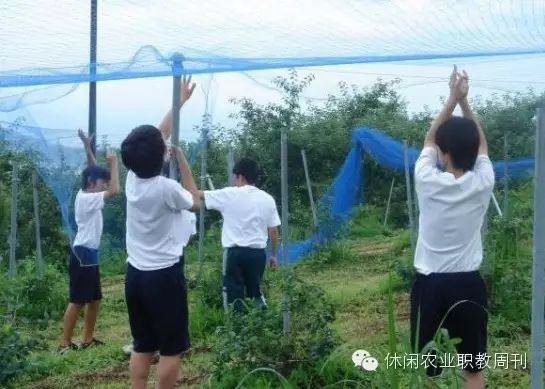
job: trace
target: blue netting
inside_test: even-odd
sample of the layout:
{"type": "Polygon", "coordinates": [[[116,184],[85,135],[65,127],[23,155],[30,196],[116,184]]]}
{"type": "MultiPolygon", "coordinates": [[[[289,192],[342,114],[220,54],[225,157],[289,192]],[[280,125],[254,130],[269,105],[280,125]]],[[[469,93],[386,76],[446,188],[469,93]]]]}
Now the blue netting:
{"type": "MultiPolygon", "coordinates": [[[[82,144],[75,130],[43,128],[28,125],[21,121],[17,122],[0,121],[0,153],[25,154],[30,157],[36,168],[37,173],[52,192],[58,202],[61,212],[63,227],[72,243],[75,237],[76,229],[74,215],[74,199],[81,182],[81,172],[85,165],[86,157],[82,144]]],[[[189,163],[194,164],[200,156],[202,142],[188,144],[186,155],[189,163]]],[[[125,249],[119,244],[124,241],[124,236],[113,236],[108,241],[119,242],[111,249],[125,249]]],[[[123,221],[115,221],[124,225],[123,221]]],[[[119,184],[124,185],[124,181],[119,184]]]]}
{"type": "MultiPolygon", "coordinates": [[[[353,131],[353,146],[346,158],[331,186],[317,203],[320,211],[319,225],[316,232],[310,237],[302,241],[290,243],[288,249],[288,258],[290,263],[295,262],[313,250],[317,245],[328,241],[335,237],[349,219],[355,206],[362,203],[361,194],[365,185],[363,174],[363,156],[364,152],[368,153],[379,165],[392,170],[400,172],[405,170],[403,144],[376,130],[368,128],[358,128],[353,131]]],[[[519,158],[507,162],[507,175],[512,178],[528,176],[534,167],[534,158],[519,158]]],[[[414,148],[408,148],[409,169],[412,173],[420,151],[414,148]]],[[[505,166],[504,161],[493,162],[496,179],[504,178],[505,166]]]]}
{"type": "Polygon", "coordinates": [[[65,0],[61,2],[39,2],[32,0],[3,1],[0,5],[0,45],[2,52],[0,63],[0,87],[15,88],[0,98],[0,110],[8,111],[26,105],[53,99],[70,92],[72,87],[31,89],[39,85],[71,84],[92,81],[167,76],[183,71],[195,74],[293,67],[451,58],[545,53],[544,1],[418,0],[352,0],[334,1],[262,0],[258,2],[213,0],[193,2],[136,0],[98,1],[98,45],[97,64],[89,64],[89,46],[90,14],[89,3],[78,0],[65,0]],[[173,58],[178,54],[183,56],[182,67],[173,67],[173,58]]]}

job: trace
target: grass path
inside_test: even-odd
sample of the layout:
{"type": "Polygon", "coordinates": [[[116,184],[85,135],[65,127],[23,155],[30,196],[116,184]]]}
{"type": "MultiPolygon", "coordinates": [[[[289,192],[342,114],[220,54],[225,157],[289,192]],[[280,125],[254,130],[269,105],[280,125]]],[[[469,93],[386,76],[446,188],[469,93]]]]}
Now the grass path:
{"type": "MultiPolygon", "coordinates": [[[[334,326],[342,340],[342,344],[336,352],[346,355],[346,364],[352,364],[350,358],[353,351],[362,348],[372,352],[381,352],[387,349],[388,343],[386,289],[389,262],[396,253],[395,239],[381,236],[347,242],[350,260],[339,260],[330,264],[300,263],[295,268],[296,274],[323,288],[333,300],[337,308],[337,316],[334,326]]],[[[41,388],[128,388],[128,363],[120,348],[130,339],[123,289],[123,276],[104,278],[103,285],[104,298],[97,328],[97,337],[108,342],[105,346],[60,356],[51,351],[35,353],[34,359],[47,366],[47,378],[28,376],[14,384],[18,387],[41,388]]],[[[209,348],[210,339],[193,339],[195,350],[183,358],[183,377],[178,387],[189,388],[206,386],[210,377],[213,356],[209,348]]],[[[528,388],[528,371],[496,370],[487,372],[490,388],[528,388]]],[[[401,338],[408,333],[409,317],[408,293],[404,291],[394,293],[396,326],[401,338]]],[[[490,340],[490,352],[519,352],[527,347],[527,336],[519,335],[490,340]]],[[[60,323],[43,331],[54,351],[60,331],[60,323]]],[[[192,298],[190,290],[190,313],[200,303],[192,298]]],[[[76,334],[81,334],[81,327],[77,327],[76,334]]],[[[188,269],[190,274],[194,269],[191,264],[188,269]]]]}

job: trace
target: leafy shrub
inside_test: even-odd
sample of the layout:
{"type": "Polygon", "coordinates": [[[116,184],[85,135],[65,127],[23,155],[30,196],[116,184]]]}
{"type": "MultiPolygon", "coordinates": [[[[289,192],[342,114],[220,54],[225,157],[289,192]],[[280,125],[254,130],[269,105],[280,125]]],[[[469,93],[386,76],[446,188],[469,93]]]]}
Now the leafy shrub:
{"type": "Polygon", "coordinates": [[[305,262],[306,263],[319,267],[325,265],[330,265],[355,261],[356,256],[346,242],[338,241],[331,241],[319,247],[309,255],[305,262]]]}
{"type": "Polygon", "coordinates": [[[0,384],[6,383],[9,379],[24,372],[30,368],[30,364],[28,357],[33,350],[45,347],[42,341],[23,338],[15,329],[11,324],[0,324],[0,384]]]}
{"type": "MultiPolygon", "coordinates": [[[[291,325],[289,335],[283,336],[283,325],[281,304],[277,301],[270,304],[267,309],[249,309],[245,315],[229,312],[224,326],[218,328],[215,349],[214,375],[218,385],[230,386],[251,370],[262,367],[271,368],[284,375],[297,368],[311,367],[322,358],[327,357],[336,345],[337,338],[330,326],[335,317],[334,306],[327,298],[323,290],[290,275],[288,279],[290,318],[291,325]]],[[[253,302],[247,301],[247,307],[253,306],[253,302]]]]}
{"type": "Polygon", "coordinates": [[[17,263],[17,274],[15,278],[9,280],[5,275],[0,276],[0,315],[19,321],[45,325],[50,320],[57,320],[62,314],[67,301],[67,292],[68,284],[64,276],[52,265],[44,264],[44,275],[40,277],[34,260],[30,258],[17,263]]]}
{"type": "Polygon", "coordinates": [[[530,247],[530,230],[521,219],[514,218],[509,220],[499,219],[494,219],[488,233],[487,240],[485,261],[482,271],[489,293],[491,312],[500,313],[504,318],[525,330],[529,330],[531,291],[531,279],[527,274],[531,274],[532,258],[530,247]],[[528,244],[521,244],[521,242],[528,242],[528,244]]]}

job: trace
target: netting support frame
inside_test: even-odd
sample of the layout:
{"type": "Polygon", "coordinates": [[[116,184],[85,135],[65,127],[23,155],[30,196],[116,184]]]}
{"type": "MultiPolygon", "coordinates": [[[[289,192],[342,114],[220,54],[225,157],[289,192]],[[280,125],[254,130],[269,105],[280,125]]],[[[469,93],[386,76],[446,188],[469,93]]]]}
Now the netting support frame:
{"type": "Polygon", "coordinates": [[[289,299],[289,295],[288,291],[289,281],[288,273],[289,269],[288,246],[289,236],[289,226],[288,222],[289,218],[288,191],[288,162],[287,133],[287,128],[282,127],[281,132],[281,201],[282,211],[281,219],[282,227],[281,236],[282,246],[281,244],[284,273],[284,283],[282,297],[283,331],[283,336],[288,336],[290,332],[290,322],[289,299]]]}
{"type": "MultiPolygon", "coordinates": [[[[89,69],[91,80],[96,76],[97,50],[97,10],[98,12],[97,0],[91,0],[90,19],[90,58],[89,69]]],[[[89,137],[93,136],[92,138],[91,147],[93,155],[96,155],[96,127],[97,119],[96,121],[97,113],[96,106],[97,102],[96,87],[96,82],[92,80],[89,84],[89,98],[88,121],[88,133],[89,137]]]]}
{"type": "Polygon", "coordinates": [[[12,170],[11,193],[11,200],[10,221],[9,258],[8,273],[8,277],[13,278],[16,276],[16,257],[17,235],[17,224],[18,202],[18,180],[19,162],[13,159],[12,164],[12,170]]]}
{"type": "Polygon", "coordinates": [[[537,123],[535,143],[534,215],[533,226],[533,256],[532,279],[532,300],[531,323],[531,389],[543,389],[544,385],[544,364],[543,357],[544,333],[545,289],[544,285],[545,281],[545,108],[537,108],[537,123]]]}

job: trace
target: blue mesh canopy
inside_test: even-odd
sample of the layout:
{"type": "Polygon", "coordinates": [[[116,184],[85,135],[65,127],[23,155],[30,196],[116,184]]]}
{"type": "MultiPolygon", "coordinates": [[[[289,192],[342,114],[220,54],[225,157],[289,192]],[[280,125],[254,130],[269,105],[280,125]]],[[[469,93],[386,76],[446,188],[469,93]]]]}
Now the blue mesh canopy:
{"type": "MultiPolygon", "coordinates": [[[[355,129],[352,137],[353,145],[331,186],[317,203],[320,214],[319,225],[316,232],[310,237],[302,241],[289,243],[288,256],[289,262],[294,262],[313,250],[316,245],[327,241],[335,237],[350,217],[353,209],[356,205],[361,204],[361,193],[364,189],[365,184],[363,174],[363,154],[366,153],[370,156],[381,166],[399,172],[405,169],[403,144],[384,134],[374,129],[364,127],[355,129]]],[[[507,176],[514,178],[527,176],[534,167],[534,158],[519,158],[507,162],[507,176]]],[[[407,148],[410,173],[412,173],[420,151],[414,148],[407,148]]],[[[505,161],[493,162],[496,179],[504,178],[505,166],[505,161]]]]}
{"type": "Polygon", "coordinates": [[[107,80],[165,76],[185,72],[192,74],[294,67],[360,63],[524,54],[541,54],[545,52],[545,2],[541,0],[526,1],[466,0],[312,0],[261,0],[253,3],[243,0],[164,1],[138,0],[98,0],[97,63],[89,64],[90,2],[75,0],[52,1],[14,0],[0,3],[0,45],[2,52],[0,63],[0,88],[14,87],[13,92],[1,94],[0,110],[11,110],[16,104],[31,103],[30,91],[41,96],[54,92],[37,86],[107,80]]]}

